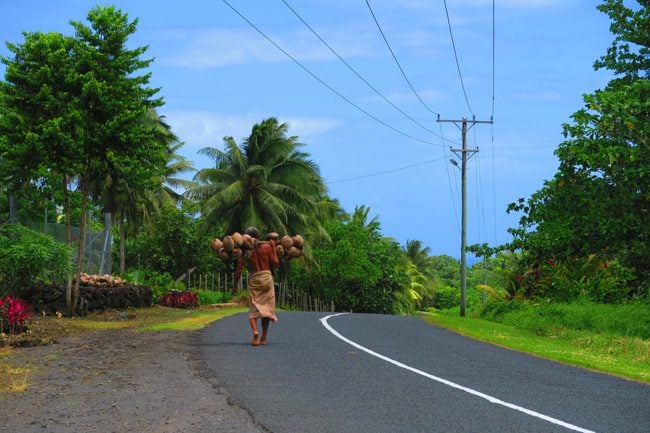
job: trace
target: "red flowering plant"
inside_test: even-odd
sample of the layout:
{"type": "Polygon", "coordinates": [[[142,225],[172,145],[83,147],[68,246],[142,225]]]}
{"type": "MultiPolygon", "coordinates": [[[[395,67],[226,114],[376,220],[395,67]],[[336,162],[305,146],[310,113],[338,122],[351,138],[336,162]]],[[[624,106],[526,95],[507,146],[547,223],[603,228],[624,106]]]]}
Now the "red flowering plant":
{"type": "Polygon", "coordinates": [[[159,304],[165,306],[175,308],[196,308],[198,305],[198,294],[193,292],[185,291],[172,291],[165,294],[160,297],[159,304]]]}
{"type": "Polygon", "coordinates": [[[26,321],[28,320],[32,313],[32,309],[26,301],[15,296],[7,295],[3,298],[0,298],[0,332],[9,331],[10,335],[12,335],[23,330],[26,321]]]}

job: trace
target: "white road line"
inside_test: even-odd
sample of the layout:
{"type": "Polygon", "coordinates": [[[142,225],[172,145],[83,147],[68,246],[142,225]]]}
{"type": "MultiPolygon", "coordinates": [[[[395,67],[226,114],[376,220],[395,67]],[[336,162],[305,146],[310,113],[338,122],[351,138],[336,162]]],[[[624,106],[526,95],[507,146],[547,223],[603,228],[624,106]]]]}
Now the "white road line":
{"type": "Polygon", "coordinates": [[[329,315],[319,319],[325,328],[336,337],[354,347],[380,359],[399,367],[454,388],[484,399],[492,403],[504,406],[523,413],[566,428],[577,432],[586,433],[595,433],[594,431],[582,428],[546,415],[534,411],[499,399],[440,377],[425,372],[380,354],[369,349],[345,337],[338,332],[327,322],[330,318],[348,313],[340,313],[329,315]]]}

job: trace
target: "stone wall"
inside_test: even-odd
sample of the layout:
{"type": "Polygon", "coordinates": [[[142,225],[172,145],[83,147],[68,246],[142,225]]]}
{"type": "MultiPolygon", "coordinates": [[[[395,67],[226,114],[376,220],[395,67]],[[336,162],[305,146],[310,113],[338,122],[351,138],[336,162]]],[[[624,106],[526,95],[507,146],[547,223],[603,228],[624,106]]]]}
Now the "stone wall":
{"type": "MultiPolygon", "coordinates": [[[[76,313],[82,315],[88,312],[112,309],[124,309],[130,307],[138,308],[151,306],[153,302],[152,288],[142,285],[124,284],[116,286],[103,287],[80,285],[79,290],[79,301],[76,313]]],[[[32,306],[36,314],[54,314],[58,313],[67,314],[66,300],[66,284],[47,285],[38,283],[22,293],[22,297],[32,306]]]]}

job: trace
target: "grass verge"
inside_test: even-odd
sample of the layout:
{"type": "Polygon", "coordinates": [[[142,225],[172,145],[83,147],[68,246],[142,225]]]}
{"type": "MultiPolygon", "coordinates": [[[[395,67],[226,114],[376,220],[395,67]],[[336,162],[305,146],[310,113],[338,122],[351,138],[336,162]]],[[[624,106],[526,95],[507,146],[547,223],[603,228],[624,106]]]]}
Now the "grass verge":
{"type": "Polygon", "coordinates": [[[542,335],[510,326],[476,318],[454,316],[438,312],[422,313],[422,317],[429,323],[440,326],[466,336],[548,359],[650,384],[650,342],[636,337],[625,337],[592,332],[563,329],[559,328],[552,333],[542,335]]]}

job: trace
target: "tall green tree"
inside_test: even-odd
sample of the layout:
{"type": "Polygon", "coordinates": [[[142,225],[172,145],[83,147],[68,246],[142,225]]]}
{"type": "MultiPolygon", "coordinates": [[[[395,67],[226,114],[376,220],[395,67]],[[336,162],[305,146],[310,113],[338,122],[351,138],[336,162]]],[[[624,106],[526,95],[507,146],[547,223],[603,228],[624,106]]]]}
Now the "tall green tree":
{"type": "MultiPolygon", "coordinates": [[[[137,19],[129,22],[128,15],[112,6],[97,6],[87,14],[88,25],[78,21],[70,22],[75,30],[74,39],[56,34],[26,34],[25,44],[8,45],[13,54],[12,58],[1,60],[7,65],[6,82],[2,86],[2,164],[14,177],[23,174],[27,181],[47,170],[55,171],[65,191],[70,184],[80,191],[82,202],[76,274],[82,270],[83,235],[92,179],[104,179],[107,172],[114,173],[128,185],[151,185],[164,168],[167,147],[152,139],[155,129],[142,123],[142,117],[152,108],[162,105],[162,100],[153,97],[159,90],[148,86],[150,73],[139,74],[153,60],[141,60],[147,47],[127,48],[127,39],[136,31],[137,19]]],[[[72,311],[76,309],[78,278],[75,287],[68,290],[68,303],[72,311]]]]}
{"type": "Polygon", "coordinates": [[[225,221],[228,232],[241,231],[248,226],[257,226],[262,232],[273,231],[283,234],[305,234],[314,232],[324,234],[319,216],[335,212],[337,203],[326,198],[326,189],[317,165],[309,159],[309,155],[301,150],[304,145],[295,136],[287,137],[288,125],[272,117],[253,126],[252,131],[240,147],[232,137],[224,137],[224,150],[206,147],[200,151],[215,160],[215,167],[200,170],[195,177],[198,186],[189,191],[189,195],[201,204],[203,218],[207,225],[216,225],[221,221],[225,221]]]}
{"type": "Polygon", "coordinates": [[[308,288],[311,295],[335,304],[337,309],[376,313],[394,313],[403,311],[416,305],[418,299],[414,299],[413,295],[421,289],[416,269],[411,275],[407,275],[406,259],[399,245],[395,240],[382,236],[380,224],[377,217],[368,220],[369,207],[362,206],[356,208],[354,213],[343,221],[331,220],[325,224],[331,240],[315,243],[313,250],[313,259],[315,264],[309,271],[297,266],[292,279],[300,287],[308,288]]]}
{"type": "Polygon", "coordinates": [[[518,229],[511,230],[515,237],[512,247],[524,251],[530,261],[542,262],[548,258],[567,259],[576,256],[585,257],[594,254],[607,258],[615,258],[635,271],[637,279],[630,296],[641,293],[644,285],[650,285],[650,143],[648,139],[650,135],[650,3],[641,0],[635,9],[626,7],[621,0],[607,0],[597,8],[612,18],[611,30],[615,37],[607,53],[594,64],[597,69],[609,69],[616,75],[604,89],[584,96],[585,107],[572,115],[573,123],[563,125],[565,140],[555,152],[560,162],[557,174],[528,200],[521,199],[508,209],[523,212],[518,229]]]}

